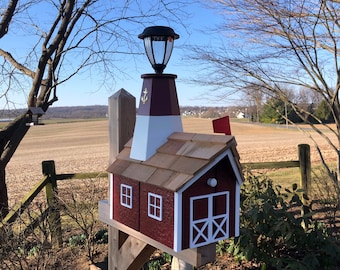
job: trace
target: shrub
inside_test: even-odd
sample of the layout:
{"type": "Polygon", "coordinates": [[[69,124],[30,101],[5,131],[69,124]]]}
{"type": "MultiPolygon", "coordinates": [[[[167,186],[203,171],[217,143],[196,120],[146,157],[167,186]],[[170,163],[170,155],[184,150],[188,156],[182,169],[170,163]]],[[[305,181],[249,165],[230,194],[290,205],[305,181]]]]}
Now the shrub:
{"type": "Polygon", "coordinates": [[[167,269],[169,269],[165,267],[169,267],[171,263],[172,257],[170,254],[163,252],[155,251],[148,262],[143,265],[142,270],[150,270],[167,269]]]}
{"type": "Polygon", "coordinates": [[[98,252],[98,245],[100,244],[107,243],[107,230],[100,224],[97,216],[98,202],[100,199],[104,197],[101,179],[97,178],[95,179],[89,179],[70,182],[67,190],[61,195],[58,198],[62,206],[62,212],[67,220],[71,230],[77,229],[77,234],[73,235],[69,238],[69,243],[70,247],[83,246],[86,250],[88,259],[93,262],[98,252]],[[81,233],[78,233],[79,229],[81,233]]]}
{"type": "Polygon", "coordinates": [[[327,269],[340,264],[340,246],[327,234],[327,230],[319,223],[313,220],[313,214],[308,206],[303,203],[303,191],[298,189],[296,184],[293,185],[291,190],[287,189],[283,190],[281,186],[274,186],[271,180],[264,176],[259,176],[249,175],[241,190],[241,221],[240,236],[232,240],[227,250],[240,259],[254,260],[263,265],[263,269],[327,269]]]}
{"type": "Polygon", "coordinates": [[[21,214],[17,220],[11,223],[4,223],[0,225],[0,269],[12,270],[37,269],[35,270],[48,269],[48,265],[55,265],[58,261],[56,254],[53,254],[52,246],[50,242],[50,224],[45,220],[40,220],[36,217],[42,216],[45,211],[46,205],[41,203],[37,203],[27,208],[24,213],[21,214]],[[32,224],[37,222],[39,220],[39,222],[36,226],[32,226],[32,224]]]}
{"type": "Polygon", "coordinates": [[[78,235],[74,235],[69,238],[69,245],[72,247],[78,246],[82,246],[86,244],[86,236],[85,234],[82,234],[78,235]]]}
{"type": "Polygon", "coordinates": [[[97,179],[75,180],[70,181],[68,185],[64,185],[59,189],[58,200],[61,205],[63,235],[63,246],[59,247],[52,244],[51,232],[60,224],[55,224],[48,219],[50,212],[46,203],[38,201],[30,204],[18,217],[15,221],[9,224],[0,222],[0,269],[12,270],[41,269],[77,269],[78,264],[84,264],[84,260],[80,257],[88,258],[91,262],[98,258],[108,240],[108,236],[106,225],[101,224],[97,217],[97,202],[104,197],[107,191],[107,187],[102,183],[107,180],[99,178],[97,179]]]}

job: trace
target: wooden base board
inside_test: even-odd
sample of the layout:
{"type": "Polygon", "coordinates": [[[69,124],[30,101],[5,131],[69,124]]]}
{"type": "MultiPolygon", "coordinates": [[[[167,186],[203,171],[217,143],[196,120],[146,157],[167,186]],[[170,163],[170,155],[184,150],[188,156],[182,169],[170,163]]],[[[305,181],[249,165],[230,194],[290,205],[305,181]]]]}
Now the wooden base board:
{"type": "Polygon", "coordinates": [[[178,252],[176,252],[172,249],[139,232],[134,230],[127,226],[121,223],[114,220],[110,219],[110,206],[107,200],[103,200],[99,202],[98,209],[99,220],[111,226],[148,244],[169,254],[190,264],[196,267],[203,265],[216,259],[216,244],[212,244],[205,246],[193,249],[188,249],[178,252]]]}

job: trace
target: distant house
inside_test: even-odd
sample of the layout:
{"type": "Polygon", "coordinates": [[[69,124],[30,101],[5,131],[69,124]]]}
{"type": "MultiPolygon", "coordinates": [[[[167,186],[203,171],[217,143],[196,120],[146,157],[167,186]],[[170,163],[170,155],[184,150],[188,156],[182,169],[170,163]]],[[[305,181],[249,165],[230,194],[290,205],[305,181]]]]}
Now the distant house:
{"type": "Polygon", "coordinates": [[[203,246],[220,240],[239,235],[239,222],[240,186],[243,180],[238,154],[236,150],[236,142],[233,136],[176,132],[169,136],[166,142],[158,148],[156,154],[144,161],[130,159],[131,140],[107,170],[112,173],[111,193],[110,204],[113,205],[111,218],[167,246],[176,251],[203,246]]]}
{"type": "Polygon", "coordinates": [[[241,112],[239,112],[236,114],[236,118],[241,119],[245,118],[245,113],[241,112]]]}

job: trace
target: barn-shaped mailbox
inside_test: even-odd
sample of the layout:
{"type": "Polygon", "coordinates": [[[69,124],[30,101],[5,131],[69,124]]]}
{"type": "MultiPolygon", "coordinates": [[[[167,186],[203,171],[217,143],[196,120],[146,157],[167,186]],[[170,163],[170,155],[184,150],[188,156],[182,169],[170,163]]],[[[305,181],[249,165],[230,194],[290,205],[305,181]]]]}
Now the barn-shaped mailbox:
{"type": "Polygon", "coordinates": [[[241,170],[234,137],[229,135],[199,134],[179,132],[174,132],[168,137],[166,142],[158,148],[155,154],[145,161],[130,159],[131,142],[129,142],[108,169],[113,175],[111,189],[111,218],[167,246],[176,251],[207,245],[239,234],[239,191],[242,180],[241,170]]]}
{"type": "MultiPolygon", "coordinates": [[[[187,133],[183,130],[175,83],[176,75],[162,73],[170,56],[174,40],[179,37],[171,28],[158,26],[145,29],[139,37],[143,38],[148,57],[157,73],[142,75],[143,83],[133,136],[109,167],[110,177],[109,203],[99,202],[99,218],[108,224],[143,242],[189,261],[198,266],[215,257],[215,246],[210,244],[239,234],[240,186],[243,180],[235,138],[229,135],[187,133]],[[154,49],[171,50],[165,53],[153,53],[154,49]],[[157,63],[154,56],[163,56],[167,58],[157,63]]],[[[126,245],[120,245],[120,239],[114,239],[119,251],[112,254],[125,254],[133,245],[129,240],[126,245]]],[[[230,130],[223,118],[214,123],[218,132],[225,131],[230,135],[230,130]]],[[[135,253],[129,257],[136,257],[135,253]]]]}

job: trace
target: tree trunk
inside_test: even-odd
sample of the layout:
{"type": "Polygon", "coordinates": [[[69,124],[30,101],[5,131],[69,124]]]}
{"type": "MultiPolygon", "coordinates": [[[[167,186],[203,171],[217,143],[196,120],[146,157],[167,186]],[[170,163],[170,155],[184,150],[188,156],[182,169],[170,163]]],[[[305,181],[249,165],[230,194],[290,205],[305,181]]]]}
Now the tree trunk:
{"type": "Polygon", "coordinates": [[[6,175],[5,171],[7,165],[11,159],[20,143],[28,131],[29,127],[26,123],[30,120],[30,116],[27,114],[23,114],[15,119],[10,123],[5,128],[0,131],[0,221],[6,216],[9,211],[8,196],[7,186],[6,181],[6,175]]]}
{"type": "Polygon", "coordinates": [[[8,213],[8,197],[6,181],[5,172],[5,167],[1,162],[0,169],[0,220],[2,220],[8,213]]]}

